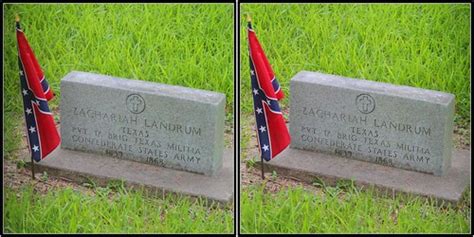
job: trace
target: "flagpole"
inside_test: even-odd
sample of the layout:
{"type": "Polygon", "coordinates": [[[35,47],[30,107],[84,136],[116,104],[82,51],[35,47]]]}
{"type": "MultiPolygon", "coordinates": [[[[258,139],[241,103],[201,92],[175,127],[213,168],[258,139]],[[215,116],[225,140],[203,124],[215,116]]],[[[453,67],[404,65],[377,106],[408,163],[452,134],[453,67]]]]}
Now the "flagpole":
{"type": "MultiPolygon", "coordinates": [[[[31,171],[32,179],[35,180],[35,176],[34,165],[33,155],[31,155],[31,171]]],[[[15,17],[16,27],[20,28],[19,27],[20,18],[18,14],[17,13],[15,17]]]]}
{"type": "Polygon", "coordinates": [[[32,179],[35,180],[35,173],[34,168],[35,164],[34,163],[33,156],[31,156],[31,167],[32,179]]]}
{"type": "MultiPolygon", "coordinates": [[[[263,156],[260,151],[261,161],[261,176],[262,180],[265,180],[264,171],[264,161],[263,156]]],[[[250,14],[247,14],[247,21],[250,25],[252,20],[250,14]]]]}

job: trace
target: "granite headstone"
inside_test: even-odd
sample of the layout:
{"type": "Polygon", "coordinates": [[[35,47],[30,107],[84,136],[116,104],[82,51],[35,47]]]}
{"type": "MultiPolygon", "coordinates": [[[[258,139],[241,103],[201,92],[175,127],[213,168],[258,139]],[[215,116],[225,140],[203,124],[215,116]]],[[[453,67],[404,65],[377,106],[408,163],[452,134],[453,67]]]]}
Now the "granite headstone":
{"type": "Polygon", "coordinates": [[[451,165],[453,122],[455,98],[452,94],[442,92],[365,80],[348,78],[315,72],[302,71],[291,79],[290,118],[290,133],[292,138],[291,147],[299,149],[329,153],[348,158],[357,159],[400,168],[439,175],[444,175],[451,165]]]}
{"type": "Polygon", "coordinates": [[[61,105],[60,103],[62,148],[96,153],[122,159],[127,159],[159,166],[209,175],[214,175],[222,165],[224,142],[225,95],[214,92],[138,80],[131,80],[84,72],[71,72],[62,79],[61,84],[61,105]]]}

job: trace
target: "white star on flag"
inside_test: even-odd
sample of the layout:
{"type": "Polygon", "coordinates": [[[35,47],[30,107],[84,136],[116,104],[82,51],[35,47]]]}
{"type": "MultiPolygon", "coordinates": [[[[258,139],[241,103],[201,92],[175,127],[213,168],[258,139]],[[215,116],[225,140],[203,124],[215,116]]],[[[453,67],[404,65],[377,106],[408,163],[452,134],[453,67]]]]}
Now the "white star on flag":
{"type": "Polygon", "coordinates": [[[32,150],[36,152],[40,150],[37,148],[40,148],[36,145],[34,145],[32,149],[34,149],[32,150]]]}
{"type": "Polygon", "coordinates": [[[266,131],[266,127],[265,126],[261,126],[259,129],[262,133],[266,131]]]}
{"type": "Polygon", "coordinates": [[[262,109],[257,107],[256,111],[259,115],[260,114],[262,113],[262,109]]]}
{"type": "Polygon", "coordinates": [[[19,73],[22,77],[23,75],[23,71],[21,70],[20,69],[19,73]]]}
{"type": "Polygon", "coordinates": [[[27,108],[25,112],[28,114],[31,114],[32,112],[30,108],[27,108]]]}
{"type": "Polygon", "coordinates": [[[269,104],[270,106],[271,100],[267,99],[268,106],[269,104]]]}
{"type": "Polygon", "coordinates": [[[23,89],[22,92],[25,97],[28,93],[29,92],[25,89],[23,89]]]}
{"type": "Polygon", "coordinates": [[[38,104],[40,103],[39,100],[36,100],[36,104],[40,105],[38,104]]]}
{"type": "Polygon", "coordinates": [[[261,148],[265,151],[268,151],[269,149],[268,145],[264,144],[265,145],[261,148]]]}
{"type": "Polygon", "coordinates": [[[254,94],[257,95],[258,95],[258,90],[254,88],[253,91],[254,94]]]}
{"type": "Polygon", "coordinates": [[[251,75],[255,75],[254,70],[249,71],[251,72],[251,75]]]}
{"type": "Polygon", "coordinates": [[[30,132],[32,133],[36,132],[36,131],[35,127],[31,126],[29,129],[30,132]]]}

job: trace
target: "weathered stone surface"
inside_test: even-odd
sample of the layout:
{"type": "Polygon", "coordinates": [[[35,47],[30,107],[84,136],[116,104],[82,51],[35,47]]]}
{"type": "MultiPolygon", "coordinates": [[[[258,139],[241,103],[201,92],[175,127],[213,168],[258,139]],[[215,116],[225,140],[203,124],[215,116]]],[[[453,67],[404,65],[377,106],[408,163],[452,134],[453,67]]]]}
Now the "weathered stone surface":
{"type": "Polygon", "coordinates": [[[347,159],[339,157],[335,155],[328,154],[289,148],[270,161],[264,163],[266,172],[270,172],[275,171],[280,176],[295,178],[304,182],[312,183],[316,177],[322,179],[327,185],[335,185],[338,180],[352,180],[356,186],[363,187],[368,187],[373,186],[382,191],[406,193],[434,198],[439,201],[447,201],[452,203],[456,203],[462,200],[462,194],[470,184],[471,170],[471,150],[453,150],[452,166],[448,170],[444,176],[436,176],[429,174],[386,166],[352,159],[347,159]]]}
{"type": "Polygon", "coordinates": [[[209,175],[215,174],[222,165],[222,158],[224,143],[224,118],[225,95],[220,93],[144,81],[123,79],[97,74],[81,72],[71,72],[62,79],[61,84],[61,105],[60,103],[62,148],[83,151],[93,152],[122,159],[127,159],[166,167],[209,175]]]}
{"type": "Polygon", "coordinates": [[[291,147],[301,149],[323,152],[400,168],[440,175],[445,175],[451,164],[453,121],[455,100],[453,94],[404,86],[399,86],[377,82],[347,78],[314,72],[301,71],[291,79],[290,118],[290,132],[292,139],[291,147]]]}
{"type": "Polygon", "coordinates": [[[126,186],[132,188],[139,188],[144,187],[152,191],[157,191],[160,193],[174,193],[196,197],[204,198],[210,201],[226,204],[232,203],[234,192],[234,162],[232,150],[225,150],[223,156],[223,166],[214,176],[210,176],[156,166],[148,164],[127,160],[123,160],[91,153],[67,150],[59,147],[45,159],[35,164],[35,170],[38,172],[48,171],[48,175],[62,177],[66,178],[79,183],[85,182],[92,178],[97,185],[106,185],[113,180],[123,180],[126,186]]]}

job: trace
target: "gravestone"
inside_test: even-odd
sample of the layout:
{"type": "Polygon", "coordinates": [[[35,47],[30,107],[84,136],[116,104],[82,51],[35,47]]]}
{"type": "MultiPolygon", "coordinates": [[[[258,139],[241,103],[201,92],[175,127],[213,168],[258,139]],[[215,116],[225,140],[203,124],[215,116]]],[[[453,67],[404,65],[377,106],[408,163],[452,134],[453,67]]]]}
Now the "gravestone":
{"type": "Polygon", "coordinates": [[[450,167],[451,162],[454,108],[455,100],[453,94],[405,86],[400,86],[378,82],[348,78],[320,73],[302,71],[291,79],[290,118],[290,133],[292,138],[291,147],[299,149],[324,152],[348,158],[362,160],[395,167],[438,175],[443,175],[450,167]]]}
{"type": "Polygon", "coordinates": [[[206,203],[228,204],[233,201],[234,189],[234,153],[232,148],[224,148],[225,96],[220,93],[157,83],[119,78],[91,73],[72,71],[61,80],[60,124],[61,146],[56,149],[45,159],[35,164],[34,169],[38,171],[79,183],[94,181],[97,185],[106,185],[110,182],[120,180],[128,188],[146,188],[152,194],[172,193],[205,199],[211,201],[206,203]]]}
{"type": "Polygon", "coordinates": [[[317,177],[329,185],[336,185],[340,180],[352,181],[358,187],[375,187],[383,192],[387,191],[391,194],[398,192],[414,194],[442,201],[456,203],[460,201],[471,177],[470,150],[458,150],[452,148],[453,122],[455,99],[453,94],[417,88],[343,77],[315,72],[301,71],[290,80],[290,96],[289,127],[291,138],[291,146],[269,162],[263,162],[267,172],[277,172],[279,176],[289,177],[312,184],[317,177]]]}
{"type": "Polygon", "coordinates": [[[136,80],[130,80],[84,72],[71,72],[61,80],[61,102],[60,107],[62,148],[96,153],[122,159],[126,159],[164,167],[210,175],[214,174],[222,167],[224,124],[224,117],[225,95],[214,92],[136,80]]]}

